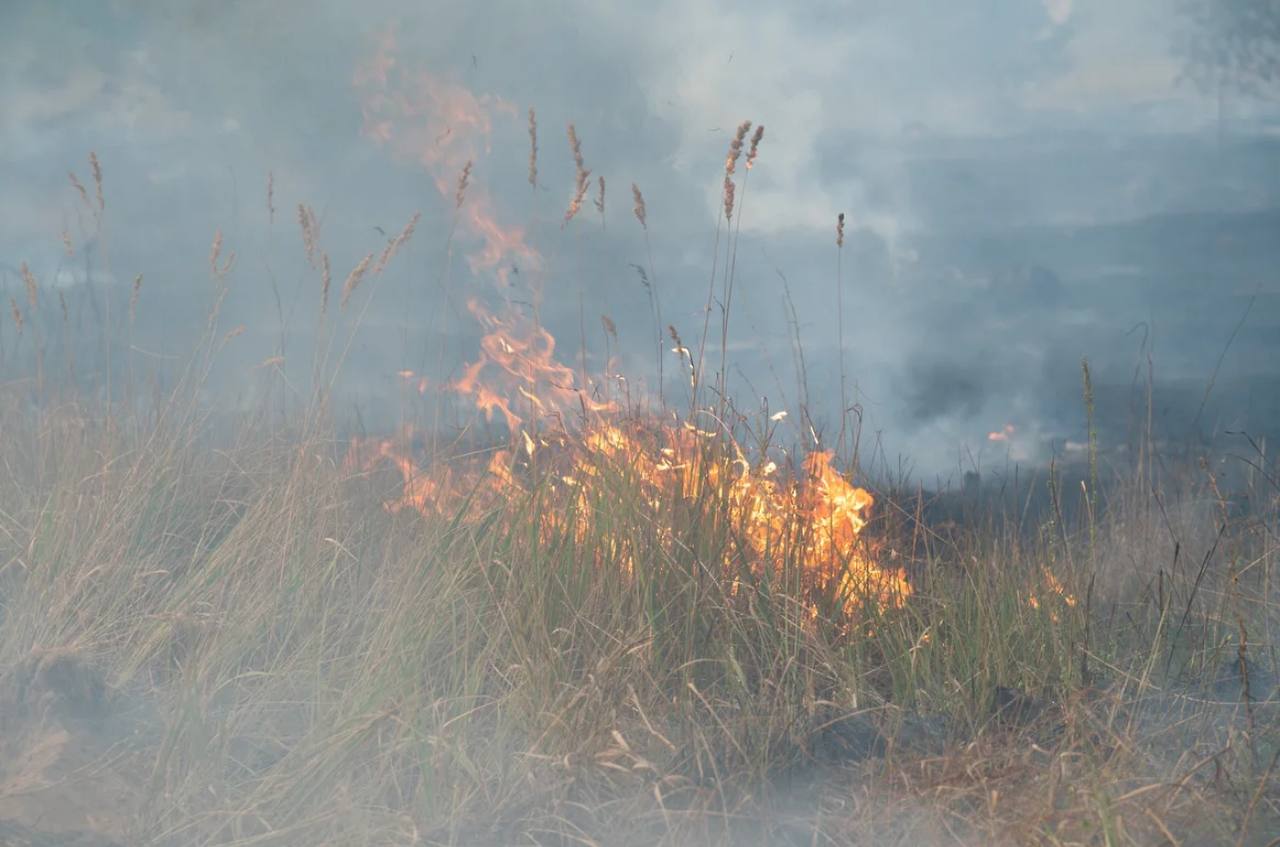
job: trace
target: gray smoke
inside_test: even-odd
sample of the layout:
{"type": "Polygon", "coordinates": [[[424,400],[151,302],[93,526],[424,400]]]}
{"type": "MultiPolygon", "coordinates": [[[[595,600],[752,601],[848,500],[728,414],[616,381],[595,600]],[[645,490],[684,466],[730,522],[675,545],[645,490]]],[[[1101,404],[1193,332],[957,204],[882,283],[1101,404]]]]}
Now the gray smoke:
{"type": "MultiPolygon", "coordinates": [[[[465,260],[480,244],[464,233],[447,248],[452,208],[427,171],[365,136],[352,75],[390,24],[396,26],[399,61],[511,104],[474,171],[504,224],[523,226],[548,263],[542,315],[571,365],[584,345],[593,368],[604,363],[603,314],[619,327],[610,351],[624,372],[652,382],[654,335],[647,293],[631,266],[650,263],[629,199],[633,180],[645,190],[663,320],[696,341],[711,277],[723,158],[733,127],[746,118],[768,126],[758,165],[741,184],[730,345],[731,385],[746,407],[793,408],[807,395],[815,418],[830,421],[838,411],[835,213],[850,216],[840,275],[849,394],[890,457],[909,456],[920,473],[949,475],[965,451],[980,461],[1040,462],[1084,439],[1079,360],[1092,362],[1105,450],[1123,445],[1152,356],[1156,416],[1169,437],[1201,439],[1237,430],[1274,434],[1280,391],[1267,365],[1279,348],[1280,115],[1272,103],[1231,96],[1220,114],[1214,100],[1179,82],[1175,15],[1164,2],[924,3],[807,4],[803,12],[762,4],[664,2],[646,5],[376,2],[198,4],[118,0],[101,4],[6,4],[0,14],[0,259],[6,296],[22,292],[15,268],[25,260],[47,288],[84,286],[121,302],[135,273],[146,279],[133,346],[159,357],[184,349],[211,295],[206,262],[215,229],[238,257],[224,324],[247,327],[228,352],[221,385],[242,393],[254,382],[253,365],[283,350],[290,375],[305,376],[318,277],[305,267],[294,207],[303,201],[315,208],[337,280],[418,210],[424,214],[414,240],[376,290],[350,364],[351,397],[372,419],[401,402],[396,371],[414,368],[445,379],[474,357],[478,329],[462,305],[469,295],[496,296],[492,279],[471,277],[465,260]],[[569,228],[559,227],[574,181],[564,125],[575,122],[589,169],[609,182],[604,221],[589,202],[569,228]],[[95,240],[67,180],[68,168],[87,181],[87,151],[95,149],[105,168],[108,228],[95,240]],[[527,185],[526,107],[539,111],[539,185],[527,185]],[[797,387],[796,337],[805,355],[808,392],[797,387]],[[274,173],[275,220],[266,212],[266,174],[274,173]],[[63,254],[62,230],[72,232],[76,255],[63,254]],[[447,265],[452,299],[438,280],[447,265]]],[[[678,361],[666,361],[678,393],[678,361]]]]}

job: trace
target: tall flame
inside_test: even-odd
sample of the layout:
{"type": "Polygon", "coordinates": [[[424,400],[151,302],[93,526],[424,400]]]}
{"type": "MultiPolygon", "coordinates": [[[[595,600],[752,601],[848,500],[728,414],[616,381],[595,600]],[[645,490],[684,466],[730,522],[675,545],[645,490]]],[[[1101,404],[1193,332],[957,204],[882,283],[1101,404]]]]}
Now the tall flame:
{"type": "MultiPolygon", "coordinates": [[[[646,526],[657,528],[660,543],[679,544],[673,518],[682,508],[705,508],[727,533],[719,566],[734,579],[744,566],[760,575],[786,561],[799,564],[805,589],[834,592],[851,613],[869,600],[881,607],[901,605],[912,590],[902,570],[879,567],[863,534],[874,500],[868,492],[853,485],[834,468],[830,452],[810,453],[799,474],[781,475],[772,462],[752,464],[730,439],[692,427],[647,419],[621,420],[614,405],[594,392],[591,379],[556,359],[556,339],[535,319],[513,308],[508,270],[517,265],[530,272],[520,278],[535,287],[545,264],[520,227],[500,223],[482,178],[473,179],[472,166],[487,154],[495,116],[516,117],[516,110],[502,98],[483,95],[398,60],[394,32],[387,32],[353,78],[362,99],[365,135],[397,156],[426,168],[443,198],[453,199],[460,231],[481,243],[468,258],[473,275],[493,275],[504,308],[496,312],[474,295],[467,306],[483,330],[478,356],[445,389],[469,399],[490,421],[499,415],[511,435],[510,445],[484,460],[423,465],[408,429],[388,439],[352,439],[346,469],[359,473],[390,462],[403,476],[402,494],[386,503],[387,510],[474,521],[482,514],[520,504],[534,490],[546,490],[554,498],[536,516],[544,541],[568,536],[580,541],[608,536],[603,511],[622,494],[633,495],[646,526]],[[466,503],[462,516],[448,513],[466,503]]],[[[637,554],[613,544],[615,564],[634,574],[637,554]]]]}
{"type": "Polygon", "coordinates": [[[535,304],[540,297],[539,280],[545,264],[540,253],[527,243],[524,228],[500,222],[483,179],[470,180],[472,165],[489,152],[495,117],[516,118],[516,109],[501,97],[475,94],[465,87],[421,68],[405,66],[397,57],[395,32],[389,30],[379,38],[375,51],[356,71],[353,82],[361,98],[365,135],[391,151],[398,158],[415,162],[430,174],[441,197],[450,198],[460,174],[466,174],[466,184],[456,184],[458,228],[481,244],[467,259],[474,276],[491,275],[501,296],[502,313],[495,313],[474,295],[468,301],[468,308],[484,330],[479,356],[447,388],[470,399],[490,420],[499,413],[513,435],[534,416],[563,418],[573,412],[603,412],[613,407],[592,394],[584,376],[555,360],[555,338],[535,321],[519,313],[511,299],[511,269],[520,268],[535,304]]]}
{"type": "Polygon", "coordinates": [[[539,418],[549,415],[559,416],[559,424],[564,425],[562,416],[576,407],[584,413],[612,411],[612,404],[591,397],[576,385],[574,370],[555,360],[555,339],[546,329],[527,319],[494,316],[473,298],[467,307],[487,331],[480,341],[481,353],[477,360],[466,367],[462,377],[451,385],[452,391],[473,397],[476,406],[491,420],[495,411],[502,413],[510,431],[515,434],[525,418],[513,409],[513,404],[522,405],[539,418]]]}
{"type": "MultiPolygon", "coordinates": [[[[480,161],[489,151],[495,116],[516,117],[515,106],[498,96],[475,94],[465,87],[418,67],[404,66],[397,57],[395,31],[389,29],[379,37],[375,51],[355,72],[353,82],[362,103],[364,134],[400,159],[418,162],[432,177],[438,192],[445,198],[453,196],[457,179],[469,162],[480,161]]],[[[493,273],[499,283],[506,284],[513,264],[536,272],[543,264],[541,255],[526,242],[523,227],[500,224],[494,212],[492,199],[482,184],[468,188],[458,224],[468,235],[480,239],[482,247],[467,258],[473,274],[493,273]]]]}

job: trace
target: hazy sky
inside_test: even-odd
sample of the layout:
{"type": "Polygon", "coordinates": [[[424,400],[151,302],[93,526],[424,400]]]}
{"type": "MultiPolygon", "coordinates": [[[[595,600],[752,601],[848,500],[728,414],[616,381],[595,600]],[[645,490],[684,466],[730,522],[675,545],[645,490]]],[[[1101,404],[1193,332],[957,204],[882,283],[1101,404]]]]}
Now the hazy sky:
{"type": "MultiPolygon", "coordinates": [[[[421,367],[428,348],[446,373],[474,358],[479,328],[439,294],[454,200],[437,189],[461,160],[474,155],[473,195],[502,227],[521,227],[543,261],[544,316],[573,366],[585,314],[592,367],[604,361],[599,314],[617,322],[623,371],[652,380],[650,305],[631,264],[650,265],[629,195],[633,180],[644,190],[664,321],[696,338],[711,270],[726,144],[744,118],[768,127],[740,207],[731,347],[739,396],[767,395],[774,410],[799,402],[782,280],[791,290],[810,379],[809,403],[829,416],[837,396],[834,215],[850,216],[843,270],[847,364],[869,427],[928,474],[971,461],[1039,460],[1080,434],[1079,359],[1086,354],[1119,397],[1132,378],[1142,336],[1151,337],[1173,417],[1186,417],[1252,296],[1257,298],[1222,367],[1222,386],[1201,431],[1258,425],[1277,385],[1264,360],[1280,350],[1280,287],[1272,274],[1280,197],[1280,125],[1274,105],[1229,97],[1220,129],[1215,101],[1179,81],[1174,0],[1012,0],[776,3],[652,2],[190,2],[107,0],[103,2],[7,2],[0,14],[0,268],[30,263],[44,285],[82,283],[87,249],[95,281],[147,279],[139,317],[156,348],[180,349],[210,292],[206,261],[215,229],[238,255],[227,324],[247,324],[231,374],[280,351],[276,291],[299,340],[319,282],[305,264],[294,208],[312,205],[338,280],[366,253],[378,251],[416,210],[424,215],[408,249],[378,281],[352,365],[363,401],[375,406],[397,394],[396,370],[421,367]],[[459,124],[435,161],[368,131],[368,91],[356,83],[391,32],[397,70],[476,99],[492,127],[459,124]],[[588,169],[608,180],[605,221],[588,200],[576,221],[560,228],[575,178],[564,125],[575,122],[588,169]],[[88,180],[87,151],[103,161],[109,215],[101,244],[91,242],[66,171],[88,180]],[[535,106],[539,123],[539,188],[529,189],[526,111],[535,106]],[[274,173],[274,223],[266,208],[266,174],[274,173]],[[72,231],[76,256],[63,254],[62,230],[72,231]],[[987,438],[1013,425],[1010,441],[987,438]]],[[[500,294],[492,269],[470,274],[466,260],[485,245],[482,233],[461,226],[452,242],[455,300],[500,294]]]]}

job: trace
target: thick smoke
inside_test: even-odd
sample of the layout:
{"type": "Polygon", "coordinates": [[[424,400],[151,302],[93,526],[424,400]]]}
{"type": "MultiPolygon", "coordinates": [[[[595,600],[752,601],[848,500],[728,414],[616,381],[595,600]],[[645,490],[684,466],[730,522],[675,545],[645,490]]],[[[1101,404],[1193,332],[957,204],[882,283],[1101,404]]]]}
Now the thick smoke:
{"type": "MultiPolygon", "coordinates": [[[[478,151],[471,183],[489,194],[499,219],[522,226],[547,263],[539,308],[568,365],[605,366],[653,384],[655,335],[648,293],[632,266],[648,269],[664,315],[688,340],[699,336],[709,285],[718,345],[720,277],[730,260],[736,276],[729,341],[732,387],[745,408],[810,406],[814,419],[832,421],[838,409],[837,285],[842,286],[848,393],[887,457],[908,456],[922,475],[955,475],[959,456],[1037,463],[1085,439],[1079,360],[1092,364],[1104,451],[1123,448],[1149,374],[1155,378],[1153,414],[1166,437],[1201,439],[1230,432],[1274,433],[1280,387],[1267,369],[1279,346],[1280,156],[1275,108],[1239,95],[1221,104],[1180,82],[1173,13],[1162,2],[924,3],[809,4],[801,14],[764,4],[680,3],[634,6],[374,2],[181,4],[120,0],[102,4],[7,4],[0,29],[0,275],[8,295],[21,293],[20,263],[27,262],[44,287],[89,291],[77,317],[88,326],[107,298],[123,303],[136,273],[146,277],[132,346],[161,361],[184,348],[211,295],[205,264],[215,230],[238,255],[224,321],[246,329],[228,349],[219,390],[250,394],[256,365],[279,355],[289,375],[306,376],[318,277],[307,269],[294,209],[301,201],[314,210],[337,284],[420,210],[415,237],[375,287],[348,369],[349,400],[372,426],[402,404],[404,369],[452,380],[476,356],[479,328],[464,304],[470,294],[494,291],[464,260],[483,245],[463,230],[450,242],[453,205],[427,167],[370,139],[354,75],[393,26],[401,60],[478,96],[509,104],[478,151]],[[738,189],[736,254],[714,253],[724,154],[734,129],[745,118],[768,126],[757,165],[738,189]],[[104,163],[108,224],[99,237],[77,205],[66,170],[86,175],[88,150],[104,163]],[[604,215],[589,203],[562,229],[576,178],[564,127],[574,123],[588,170],[609,182],[604,215]],[[539,118],[538,178],[528,185],[527,107],[539,118]],[[631,210],[630,183],[644,189],[653,259],[631,210]],[[838,278],[834,223],[838,211],[849,216],[838,278]]],[[[511,260],[502,268],[516,302],[533,269],[511,260]]],[[[680,367],[667,359],[668,388],[679,393],[680,367]]]]}

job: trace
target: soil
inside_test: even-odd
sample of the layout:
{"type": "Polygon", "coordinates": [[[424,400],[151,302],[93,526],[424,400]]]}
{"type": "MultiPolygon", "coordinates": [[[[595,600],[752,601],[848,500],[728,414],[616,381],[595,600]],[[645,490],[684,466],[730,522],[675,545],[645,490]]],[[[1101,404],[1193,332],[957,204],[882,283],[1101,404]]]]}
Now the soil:
{"type": "Polygon", "coordinates": [[[122,699],[108,688],[101,674],[84,658],[71,650],[37,650],[21,663],[0,673],[0,847],[123,847],[129,843],[129,832],[141,808],[140,780],[132,740],[143,730],[122,699]]]}

